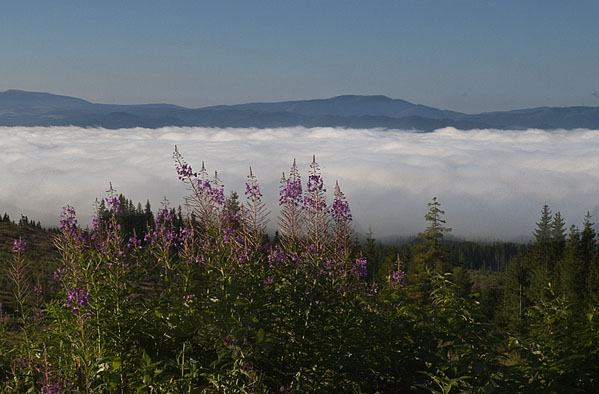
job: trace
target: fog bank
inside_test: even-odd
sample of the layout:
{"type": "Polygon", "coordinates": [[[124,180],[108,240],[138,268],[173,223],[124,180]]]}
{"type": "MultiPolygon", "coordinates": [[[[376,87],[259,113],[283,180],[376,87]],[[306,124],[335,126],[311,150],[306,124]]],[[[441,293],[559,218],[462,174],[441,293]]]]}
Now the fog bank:
{"type": "Polygon", "coordinates": [[[553,211],[561,211],[568,223],[580,224],[586,211],[599,214],[599,130],[552,131],[534,130],[515,131],[481,130],[461,131],[447,127],[428,134],[394,130],[361,130],[326,128],[236,129],[191,128],[133,129],[112,130],[71,127],[40,128],[0,127],[0,213],[8,211],[14,220],[22,213],[47,225],[56,225],[61,207],[67,204],[73,205],[86,223],[92,213],[94,199],[103,197],[110,181],[118,191],[137,202],[149,199],[155,209],[165,196],[174,205],[182,204],[187,189],[177,178],[172,159],[173,146],[177,145],[189,164],[198,170],[203,160],[210,172],[217,170],[228,192],[234,190],[243,193],[243,182],[251,164],[271,211],[271,223],[276,224],[279,180],[283,171],[287,172],[295,157],[305,179],[311,158],[315,153],[330,193],[337,179],[348,199],[359,231],[364,234],[370,226],[377,237],[414,234],[425,227],[424,215],[431,197],[437,196],[446,212],[446,218],[455,235],[470,238],[495,238],[510,239],[531,233],[543,204],[548,203],[553,211]]]}

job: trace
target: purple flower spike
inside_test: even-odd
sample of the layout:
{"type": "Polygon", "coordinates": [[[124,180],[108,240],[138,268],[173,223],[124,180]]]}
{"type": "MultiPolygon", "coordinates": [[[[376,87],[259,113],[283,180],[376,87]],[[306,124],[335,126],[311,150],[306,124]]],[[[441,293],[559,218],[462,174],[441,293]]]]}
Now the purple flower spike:
{"type": "Polygon", "coordinates": [[[16,253],[25,252],[26,242],[20,238],[17,240],[15,239],[13,243],[12,251],[16,253]]]}
{"type": "Polygon", "coordinates": [[[71,312],[76,313],[80,307],[87,307],[89,303],[90,299],[90,295],[89,291],[85,288],[74,288],[67,290],[67,297],[66,306],[71,308],[71,312]]]}
{"type": "Polygon", "coordinates": [[[107,205],[109,208],[113,208],[116,213],[118,213],[120,210],[120,206],[121,202],[120,199],[114,196],[113,197],[107,198],[106,199],[107,205]]]}
{"type": "Polygon", "coordinates": [[[76,213],[73,207],[68,205],[63,208],[60,218],[60,229],[64,231],[64,230],[69,231],[73,230],[77,226],[76,213]]]}
{"type": "Polygon", "coordinates": [[[128,241],[127,247],[133,249],[137,250],[141,250],[142,248],[142,241],[133,236],[129,238],[129,243],[128,241]]]}
{"type": "Polygon", "coordinates": [[[184,163],[180,166],[176,166],[176,168],[178,175],[179,180],[185,180],[186,178],[193,177],[197,177],[197,173],[194,173],[191,166],[185,163],[184,163]]]}
{"type": "Polygon", "coordinates": [[[366,278],[367,274],[367,259],[363,257],[359,257],[356,261],[356,262],[352,267],[350,271],[351,274],[359,278],[359,279],[363,279],[366,278]]]}
{"type": "Polygon", "coordinates": [[[342,222],[349,222],[352,220],[352,216],[350,212],[349,204],[346,199],[339,186],[338,182],[336,182],[334,196],[334,200],[333,204],[331,208],[333,218],[337,221],[342,222]]]}
{"type": "Polygon", "coordinates": [[[389,284],[391,287],[399,286],[400,288],[405,286],[405,272],[403,271],[393,271],[391,275],[391,276],[389,284]]]}
{"type": "Polygon", "coordinates": [[[43,289],[41,285],[39,284],[34,287],[34,292],[37,296],[41,296],[43,291],[43,289]]]}
{"type": "Polygon", "coordinates": [[[291,204],[297,206],[301,203],[302,199],[302,190],[301,179],[298,178],[294,179],[290,177],[290,178],[285,181],[285,185],[281,188],[279,201],[280,205],[291,204]]]}

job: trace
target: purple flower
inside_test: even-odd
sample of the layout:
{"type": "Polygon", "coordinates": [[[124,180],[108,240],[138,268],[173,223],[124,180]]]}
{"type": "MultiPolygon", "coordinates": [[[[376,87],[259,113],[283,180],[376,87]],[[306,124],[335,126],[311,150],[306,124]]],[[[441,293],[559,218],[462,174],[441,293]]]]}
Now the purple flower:
{"type": "Polygon", "coordinates": [[[103,222],[97,215],[94,215],[92,218],[92,228],[94,232],[98,232],[100,229],[103,222]]]}
{"type": "Polygon", "coordinates": [[[66,268],[61,268],[63,269],[59,269],[56,271],[54,271],[53,275],[53,279],[55,280],[59,280],[61,275],[65,273],[66,272],[66,268]]]}
{"type": "Polygon", "coordinates": [[[161,208],[157,213],[156,221],[156,225],[159,225],[165,223],[172,223],[173,219],[169,212],[167,208],[161,208]]]}
{"type": "Polygon", "coordinates": [[[327,206],[323,193],[327,191],[323,187],[323,181],[321,175],[310,175],[307,185],[307,193],[304,197],[304,205],[316,211],[322,211],[326,210],[327,206]]]}
{"type": "Polygon", "coordinates": [[[70,308],[73,313],[77,312],[80,307],[87,307],[89,303],[90,299],[90,295],[89,291],[85,288],[73,288],[67,290],[67,297],[66,306],[70,308]]]}
{"type": "Polygon", "coordinates": [[[61,393],[61,389],[59,385],[57,384],[48,384],[41,388],[41,393],[46,394],[59,394],[61,393]]]}
{"type": "Polygon", "coordinates": [[[185,302],[189,302],[196,297],[194,294],[189,294],[185,296],[185,302]]]}
{"type": "Polygon", "coordinates": [[[337,199],[333,201],[332,212],[333,216],[335,219],[346,220],[351,220],[351,216],[349,206],[349,202],[337,199]]]}
{"type": "Polygon", "coordinates": [[[378,288],[376,284],[373,284],[371,288],[367,294],[367,296],[372,297],[372,296],[376,296],[378,293],[378,288]]]}
{"type": "Polygon", "coordinates": [[[109,198],[106,198],[107,205],[109,208],[113,208],[116,213],[118,213],[120,209],[120,205],[121,203],[120,199],[114,196],[113,196],[109,198]]]}
{"type": "Polygon", "coordinates": [[[185,178],[192,177],[197,177],[197,173],[194,173],[191,166],[185,163],[183,163],[180,167],[176,165],[176,168],[178,175],[179,180],[184,180],[185,178]]]}
{"type": "Polygon", "coordinates": [[[397,285],[402,288],[405,284],[405,272],[403,271],[393,271],[391,275],[391,277],[389,283],[390,286],[393,287],[397,285]]]}
{"type": "Polygon", "coordinates": [[[190,263],[194,263],[199,265],[204,263],[205,259],[204,256],[197,256],[194,258],[190,258],[189,261],[190,263]]]}
{"type": "Polygon", "coordinates": [[[284,263],[287,258],[287,257],[286,253],[282,250],[278,248],[272,248],[269,253],[267,257],[269,263],[274,263],[272,262],[280,263],[284,263]]]}
{"type": "Polygon", "coordinates": [[[352,216],[350,212],[349,204],[346,199],[339,186],[337,181],[335,185],[334,197],[334,201],[331,208],[331,212],[334,219],[338,222],[349,222],[352,220],[352,216]]]}
{"type": "Polygon", "coordinates": [[[288,204],[297,206],[301,203],[302,199],[302,189],[301,180],[298,178],[294,179],[290,178],[286,180],[282,187],[280,191],[280,196],[279,201],[280,205],[288,204]]]}
{"type": "Polygon", "coordinates": [[[245,195],[248,197],[253,198],[262,197],[262,196],[258,183],[254,182],[246,182],[246,188],[245,195]]]}
{"type": "Polygon", "coordinates": [[[232,242],[235,238],[236,231],[232,228],[226,227],[223,230],[223,242],[227,244],[232,242]]]}
{"type": "Polygon", "coordinates": [[[311,174],[313,175],[309,175],[309,177],[307,185],[308,192],[312,192],[321,191],[327,192],[323,188],[324,185],[323,180],[321,176],[317,174],[311,174]]]}
{"type": "Polygon", "coordinates": [[[34,292],[37,296],[41,296],[43,291],[43,289],[41,285],[39,284],[34,287],[34,292]]]}
{"type": "Polygon", "coordinates": [[[367,274],[367,259],[364,257],[359,257],[356,261],[355,263],[350,270],[350,273],[360,279],[362,279],[366,278],[367,274]]]}
{"type": "Polygon", "coordinates": [[[142,244],[141,246],[142,241],[134,236],[133,236],[129,238],[129,241],[127,245],[128,248],[137,249],[141,250],[142,248],[142,244]]]}
{"type": "Polygon", "coordinates": [[[60,230],[71,232],[70,231],[74,230],[77,224],[76,213],[73,207],[68,205],[63,208],[60,218],[60,230]]]}
{"type": "Polygon", "coordinates": [[[209,201],[216,205],[213,209],[223,206],[225,202],[224,187],[225,186],[216,184],[213,186],[211,182],[207,180],[198,179],[197,186],[198,190],[202,195],[207,197],[209,201]]]}
{"type": "Polygon", "coordinates": [[[155,230],[147,232],[144,237],[144,241],[150,240],[151,244],[155,244],[159,241],[165,244],[175,244],[184,242],[186,238],[186,235],[176,231],[173,227],[173,219],[167,208],[163,208],[158,211],[155,223],[155,230]]]}
{"type": "Polygon", "coordinates": [[[23,252],[25,251],[26,243],[25,241],[20,238],[17,240],[16,238],[13,242],[13,244],[12,251],[18,253],[23,252]]]}

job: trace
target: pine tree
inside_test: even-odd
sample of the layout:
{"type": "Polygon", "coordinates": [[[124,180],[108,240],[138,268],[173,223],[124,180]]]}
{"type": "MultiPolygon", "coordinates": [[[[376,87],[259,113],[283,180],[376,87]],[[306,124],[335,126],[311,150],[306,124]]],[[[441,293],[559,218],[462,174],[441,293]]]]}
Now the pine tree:
{"type": "Polygon", "coordinates": [[[381,267],[381,257],[379,252],[377,249],[377,243],[371,227],[366,234],[365,242],[362,250],[367,261],[367,271],[369,276],[368,279],[370,280],[374,277],[376,277],[381,267]]]}
{"type": "Polygon", "coordinates": [[[588,269],[589,264],[593,257],[595,252],[596,246],[596,235],[595,231],[593,227],[595,225],[591,221],[592,217],[588,211],[584,219],[582,232],[581,230],[580,247],[581,257],[586,266],[585,269],[588,269]]]}
{"type": "MultiPolygon", "coordinates": [[[[553,242],[554,222],[559,228],[560,224],[555,222],[548,205],[544,205],[541,212],[541,220],[536,224],[537,228],[534,231],[535,241],[530,253],[526,259],[529,265],[531,298],[536,302],[540,302],[544,297],[545,291],[553,278],[553,273],[555,262],[554,258],[555,250],[553,242]]],[[[561,222],[561,214],[559,219],[561,222]]]]}
{"type": "Polygon", "coordinates": [[[566,231],[565,222],[560,212],[556,212],[553,218],[551,226],[552,252],[552,263],[554,264],[562,259],[566,241],[566,231]]]}
{"type": "Polygon", "coordinates": [[[153,226],[155,221],[154,215],[151,208],[151,205],[148,198],[146,202],[143,214],[147,226],[153,226]]]}
{"type": "Polygon", "coordinates": [[[519,330],[522,326],[522,321],[525,316],[526,310],[530,304],[528,288],[530,284],[530,278],[529,265],[526,260],[528,255],[519,255],[511,260],[507,268],[503,289],[503,305],[501,313],[503,319],[512,329],[519,330]]]}
{"type": "Polygon", "coordinates": [[[540,222],[536,223],[537,228],[534,232],[535,240],[537,244],[548,243],[551,241],[552,231],[552,215],[548,205],[544,205],[542,210],[542,214],[540,222]]]}
{"type": "Polygon", "coordinates": [[[468,271],[464,267],[460,266],[456,266],[453,270],[453,282],[456,286],[455,287],[456,295],[459,297],[465,298],[470,295],[472,289],[473,283],[472,279],[468,271]]]}
{"type": "Polygon", "coordinates": [[[595,225],[591,221],[592,217],[588,211],[584,218],[583,227],[580,237],[580,260],[581,264],[579,278],[581,286],[583,283],[586,285],[582,291],[584,295],[584,301],[590,301],[591,293],[595,292],[597,287],[596,280],[596,273],[595,263],[597,252],[596,233],[593,227],[595,225]],[[593,272],[592,278],[591,276],[591,272],[593,272]]]}
{"type": "Polygon", "coordinates": [[[570,302],[578,303],[583,297],[583,289],[577,282],[581,276],[581,266],[579,253],[580,233],[577,227],[572,224],[570,232],[565,244],[562,258],[558,263],[557,269],[558,285],[559,292],[570,302]]]}
{"type": "Polygon", "coordinates": [[[450,232],[451,228],[445,227],[446,221],[441,217],[446,213],[440,209],[440,204],[434,196],[432,200],[428,205],[429,210],[425,217],[426,221],[430,223],[427,228],[418,235],[424,242],[416,246],[416,252],[414,258],[416,265],[417,272],[424,272],[428,270],[434,270],[440,272],[445,272],[449,271],[450,265],[448,252],[439,244],[443,238],[444,233],[450,232]]]}
{"type": "Polygon", "coordinates": [[[231,191],[227,197],[225,201],[225,227],[235,230],[238,230],[240,227],[240,223],[241,219],[240,214],[241,208],[239,200],[239,196],[237,192],[231,191]]]}

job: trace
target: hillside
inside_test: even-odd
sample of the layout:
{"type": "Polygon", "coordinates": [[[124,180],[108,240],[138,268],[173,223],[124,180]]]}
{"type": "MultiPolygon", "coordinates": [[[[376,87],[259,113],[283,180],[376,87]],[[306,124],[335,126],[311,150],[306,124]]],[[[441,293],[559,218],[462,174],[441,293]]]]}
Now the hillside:
{"type": "Polygon", "coordinates": [[[483,128],[514,129],[533,128],[552,129],[599,128],[599,107],[548,107],[476,114],[468,114],[445,110],[379,95],[367,96],[347,95],[321,99],[215,106],[193,109],[167,104],[125,105],[98,104],[76,98],[45,93],[9,90],[0,93],[0,126],[62,126],[101,127],[112,129],[137,127],[156,128],[168,126],[233,127],[247,127],[268,128],[302,126],[314,127],[377,128],[429,131],[444,127],[453,127],[464,130],[483,128]]]}

